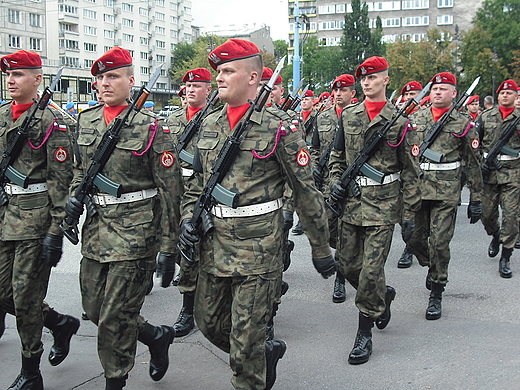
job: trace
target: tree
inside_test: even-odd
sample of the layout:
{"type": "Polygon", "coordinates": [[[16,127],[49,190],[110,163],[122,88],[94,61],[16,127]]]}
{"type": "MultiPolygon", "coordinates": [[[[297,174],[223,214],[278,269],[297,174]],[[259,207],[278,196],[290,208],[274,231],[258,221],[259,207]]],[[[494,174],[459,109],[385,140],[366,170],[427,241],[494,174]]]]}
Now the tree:
{"type": "Polygon", "coordinates": [[[345,13],[345,23],[342,36],[341,43],[343,54],[343,68],[347,72],[353,74],[357,66],[365,59],[375,54],[368,52],[372,45],[372,38],[369,25],[368,11],[368,7],[366,3],[359,0],[352,0],[352,13],[345,13]]]}
{"type": "Polygon", "coordinates": [[[193,44],[185,42],[182,42],[177,44],[172,52],[172,61],[170,71],[171,76],[172,74],[172,81],[180,83],[181,77],[176,76],[176,71],[180,69],[185,69],[187,63],[193,59],[195,55],[195,48],[193,44]]]}

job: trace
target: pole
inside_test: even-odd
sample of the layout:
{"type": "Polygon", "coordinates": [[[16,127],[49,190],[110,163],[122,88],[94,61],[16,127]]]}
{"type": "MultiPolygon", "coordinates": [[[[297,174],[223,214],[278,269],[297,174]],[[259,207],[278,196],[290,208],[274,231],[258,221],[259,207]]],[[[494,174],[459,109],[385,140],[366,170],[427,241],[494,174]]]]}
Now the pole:
{"type": "Polygon", "coordinates": [[[299,27],[299,7],[298,0],[295,0],[294,14],[295,18],[294,25],[294,39],[293,46],[294,50],[293,55],[293,85],[294,87],[298,85],[300,81],[300,50],[299,27]]]}

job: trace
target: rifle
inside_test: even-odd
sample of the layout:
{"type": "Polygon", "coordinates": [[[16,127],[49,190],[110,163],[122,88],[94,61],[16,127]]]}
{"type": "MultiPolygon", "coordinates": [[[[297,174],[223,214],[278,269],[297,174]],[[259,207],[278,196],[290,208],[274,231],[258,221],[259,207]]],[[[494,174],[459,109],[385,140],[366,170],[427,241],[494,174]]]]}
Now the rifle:
{"type": "Polygon", "coordinates": [[[4,188],[5,184],[9,181],[24,188],[28,187],[27,176],[16,170],[12,165],[19,155],[28,138],[28,134],[29,128],[38,110],[44,110],[47,106],[63,71],[63,67],[61,67],[52,81],[50,86],[46,87],[39,100],[33,99],[35,103],[30,112],[26,117],[21,125],[16,129],[3,154],[0,164],[0,206],[5,206],[8,202],[8,198],[4,188]]]}
{"type": "Polygon", "coordinates": [[[303,97],[309,88],[309,85],[307,85],[304,89],[300,95],[299,92],[295,100],[292,105],[292,106],[289,107],[290,110],[296,110],[296,109],[300,103],[303,97]]]}
{"type": "Polygon", "coordinates": [[[509,140],[516,130],[517,125],[520,123],[520,116],[517,116],[515,120],[511,123],[508,126],[503,132],[497,142],[493,146],[490,150],[485,159],[482,168],[484,182],[488,182],[490,170],[493,168],[499,170],[503,167],[498,159],[498,155],[502,153],[511,156],[518,157],[520,153],[516,150],[506,146],[505,145],[509,140]]]}
{"type": "Polygon", "coordinates": [[[177,149],[179,154],[179,158],[184,161],[190,164],[193,164],[193,154],[189,153],[185,149],[189,143],[198,132],[203,121],[207,114],[218,101],[219,99],[218,94],[218,90],[215,90],[207,99],[206,105],[202,110],[198,111],[194,118],[192,118],[186,127],[178,141],[177,149]]]}
{"type": "MultiPolygon", "coordinates": [[[[118,116],[113,120],[112,124],[104,135],[93,157],[89,167],[85,175],[76,190],[74,195],[78,201],[86,205],[89,216],[94,216],[97,212],[93,204],[91,197],[91,192],[95,186],[112,195],[117,197],[121,196],[122,189],[120,184],[114,182],[102,174],[101,172],[114,151],[119,140],[123,127],[129,123],[129,118],[131,113],[139,112],[148,97],[153,86],[159,77],[161,71],[162,63],[157,69],[146,86],[142,86],[135,94],[134,99],[127,99],[129,106],[123,117],[118,116]]],[[[67,215],[60,225],[60,228],[69,241],[75,245],[79,243],[78,232],[78,227],[79,219],[67,215]]]]}
{"type": "Polygon", "coordinates": [[[304,79],[301,79],[298,85],[293,89],[292,93],[288,95],[284,101],[284,102],[280,108],[282,110],[286,112],[287,110],[293,106],[293,104],[297,97],[300,89],[303,83],[304,79]]]}
{"type": "Polygon", "coordinates": [[[316,128],[317,123],[317,119],[319,115],[325,108],[332,98],[330,96],[326,101],[322,102],[315,115],[306,123],[304,125],[305,134],[307,135],[316,128]]]}
{"type": "MultiPolygon", "coordinates": [[[[384,140],[387,133],[401,116],[406,117],[419,105],[422,98],[428,91],[431,85],[431,82],[426,85],[418,96],[412,99],[408,100],[406,104],[385,123],[383,127],[376,131],[368,140],[359,154],[342,175],[340,180],[340,184],[343,189],[350,188],[352,194],[356,197],[360,196],[361,192],[356,180],[360,173],[382,184],[384,179],[384,174],[371,166],[366,162],[372,157],[382,140],[384,140]]],[[[332,203],[327,203],[334,213],[339,216],[341,211],[339,205],[332,203]]]]}
{"type": "Polygon", "coordinates": [[[454,105],[446,112],[442,116],[432,127],[428,132],[420,146],[419,158],[425,157],[432,161],[439,163],[441,160],[443,155],[439,153],[433,151],[429,149],[443,128],[448,122],[452,113],[458,111],[462,106],[468,97],[476,87],[480,80],[481,76],[478,76],[471,85],[465,93],[460,96],[455,105],[454,105]]]}
{"type": "MultiPolygon", "coordinates": [[[[268,83],[263,85],[254,102],[249,101],[250,106],[247,111],[244,117],[235,127],[233,131],[227,138],[222,148],[212,169],[211,174],[200,195],[193,209],[192,223],[197,232],[203,225],[206,234],[213,226],[202,222],[207,218],[207,214],[214,203],[214,199],[232,208],[236,208],[238,204],[240,194],[229,191],[220,184],[230,169],[240,151],[240,144],[245,137],[250,127],[250,120],[254,111],[261,112],[273,88],[274,83],[281,71],[285,60],[285,55],[279,63],[268,83]]],[[[179,242],[178,247],[183,257],[190,263],[194,263],[193,247],[183,247],[179,242]]]]}
{"type": "MultiPolygon", "coordinates": [[[[321,154],[317,164],[315,168],[318,170],[321,177],[324,177],[325,171],[328,165],[330,157],[331,152],[333,148],[335,139],[333,139],[328,145],[326,150],[321,154]]],[[[336,132],[341,129],[343,124],[341,114],[336,127],[336,132]]],[[[319,137],[318,130],[316,129],[313,135],[313,147],[317,146],[317,147],[321,146],[319,144],[315,144],[315,140],[314,136],[319,137]]],[[[323,182],[319,182],[315,181],[317,189],[323,192],[323,182]]]]}
{"type": "Polygon", "coordinates": [[[392,103],[393,102],[393,98],[394,98],[397,92],[397,90],[394,90],[391,95],[389,99],[392,103]]]}

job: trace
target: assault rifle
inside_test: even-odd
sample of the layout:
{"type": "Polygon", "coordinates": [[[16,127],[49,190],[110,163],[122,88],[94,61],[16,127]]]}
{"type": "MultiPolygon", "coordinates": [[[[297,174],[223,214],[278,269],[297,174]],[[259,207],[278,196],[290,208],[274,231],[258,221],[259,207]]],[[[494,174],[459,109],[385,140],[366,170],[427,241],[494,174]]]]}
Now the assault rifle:
{"type": "MultiPolygon", "coordinates": [[[[254,102],[249,101],[250,106],[247,111],[244,117],[235,127],[232,132],[227,138],[223,146],[220,151],[209,178],[202,191],[193,209],[192,223],[197,232],[203,225],[206,234],[213,226],[203,222],[214,203],[214,199],[232,208],[237,208],[240,194],[228,190],[220,184],[230,169],[240,151],[240,144],[247,134],[250,127],[250,120],[254,111],[260,112],[263,108],[273,88],[274,83],[281,71],[285,60],[285,55],[279,63],[268,83],[263,85],[254,102]]],[[[183,257],[190,263],[194,263],[193,247],[183,247],[179,242],[178,246],[183,257]]]]}
{"type": "Polygon", "coordinates": [[[184,161],[190,164],[193,164],[193,154],[189,153],[185,149],[189,143],[198,132],[203,121],[207,114],[219,100],[218,94],[218,90],[215,90],[207,99],[206,105],[202,110],[198,111],[194,118],[192,118],[186,127],[178,141],[177,149],[179,154],[179,158],[184,161]]]}
{"type": "Polygon", "coordinates": [[[27,176],[19,172],[12,166],[13,162],[17,159],[24,145],[27,141],[29,128],[38,110],[44,110],[47,106],[63,71],[63,66],[58,71],[50,86],[46,87],[39,100],[33,99],[35,103],[21,125],[16,130],[7,145],[6,149],[3,154],[0,164],[0,206],[5,206],[8,202],[8,198],[4,188],[5,184],[9,181],[24,188],[28,187],[27,176]]]}
{"type": "MultiPolygon", "coordinates": [[[[315,169],[318,170],[320,177],[324,178],[325,171],[329,163],[330,155],[334,145],[334,138],[328,145],[326,150],[321,154],[315,169]]],[[[320,147],[319,139],[319,135],[317,129],[315,129],[312,142],[313,147],[320,147]]],[[[339,129],[342,129],[342,123],[343,125],[341,114],[336,127],[336,134],[339,129]]],[[[323,191],[323,182],[319,182],[315,180],[315,183],[318,190],[323,191]]]]}
{"type": "Polygon", "coordinates": [[[304,79],[301,79],[298,85],[294,89],[291,94],[288,95],[285,99],[283,104],[282,104],[280,108],[281,110],[286,111],[290,109],[293,105],[298,95],[300,89],[303,83],[304,79]]]}
{"type": "Polygon", "coordinates": [[[464,94],[462,94],[455,104],[446,112],[442,116],[432,127],[428,132],[420,146],[419,158],[425,157],[432,161],[439,163],[441,160],[443,155],[429,149],[446,124],[449,122],[450,117],[453,112],[458,112],[466,100],[471,94],[479,82],[481,77],[479,75],[464,94]]]}
{"type": "MultiPolygon", "coordinates": [[[[373,155],[381,143],[385,138],[386,134],[401,116],[406,117],[419,105],[421,100],[428,91],[431,85],[431,82],[426,85],[418,96],[412,99],[408,100],[406,104],[396,113],[378,130],[370,137],[359,154],[342,175],[339,183],[344,190],[350,188],[351,192],[355,197],[359,197],[361,193],[356,180],[360,173],[382,184],[384,179],[384,174],[371,166],[367,162],[373,155]]],[[[341,212],[340,206],[333,203],[328,203],[329,206],[336,215],[340,216],[341,212]]]]}
{"type": "MultiPolygon", "coordinates": [[[[121,196],[122,189],[120,184],[114,182],[102,174],[101,172],[114,151],[119,140],[123,127],[128,124],[130,115],[139,111],[147,99],[153,86],[159,77],[161,71],[162,63],[157,69],[146,86],[142,86],[135,94],[134,99],[127,99],[129,106],[123,117],[118,116],[113,121],[111,125],[104,135],[94,155],[87,171],[75,192],[75,196],[78,201],[87,206],[87,211],[89,216],[94,216],[97,212],[94,206],[91,198],[91,194],[95,186],[112,195],[117,197],[121,196]]],[[[79,243],[78,228],[79,219],[67,215],[67,216],[60,225],[60,228],[69,241],[75,245],[79,243]]]]}
{"type": "Polygon", "coordinates": [[[520,153],[516,150],[506,146],[505,145],[516,131],[517,126],[520,122],[520,116],[517,116],[513,122],[509,124],[507,128],[503,132],[498,140],[493,146],[490,150],[485,159],[482,168],[484,182],[488,182],[490,170],[494,168],[500,170],[502,166],[497,156],[502,153],[503,154],[518,157],[520,153]]]}
{"type": "Polygon", "coordinates": [[[291,107],[288,108],[291,110],[296,110],[296,109],[300,103],[303,97],[309,88],[309,85],[307,85],[303,90],[301,94],[298,93],[297,97],[296,98],[291,107]]]}
{"type": "Polygon", "coordinates": [[[308,135],[310,132],[315,130],[317,125],[317,120],[319,115],[325,108],[330,101],[332,97],[330,96],[329,96],[326,101],[322,102],[322,103],[315,114],[308,122],[304,124],[304,127],[305,135],[308,135]]]}

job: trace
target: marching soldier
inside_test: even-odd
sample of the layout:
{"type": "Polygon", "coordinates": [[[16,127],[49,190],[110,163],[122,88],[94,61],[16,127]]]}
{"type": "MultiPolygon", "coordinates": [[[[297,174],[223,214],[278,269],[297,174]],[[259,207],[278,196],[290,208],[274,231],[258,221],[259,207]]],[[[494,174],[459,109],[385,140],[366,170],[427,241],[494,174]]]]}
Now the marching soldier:
{"type": "Polygon", "coordinates": [[[420,205],[419,176],[418,167],[413,154],[417,147],[415,134],[412,128],[405,133],[405,121],[402,117],[391,128],[382,142],[366,163],[384,175],[382,183],[362,175],[358,176],[356,190],[350,194],[338,181],[347,168],[364,149],[366,140],[376,131],[382,128],[393,117],[394,107],[385,95],[389,80],[387,59],[380,57],[371,57],[356,68],[356,77],[360,79],[365,97],[364,102],[344,108],[341,118],[343,126],[338,129],[330,160],[330,169],[332,177],[331,198],[335,203],[342,202],[344,212],[339,218],[336,258],[341,272],[356,290],[355,302],[359,312],[359,326],[354,346],[348,358],[349,364],[361,364],[367,362],[372,352],[372,328],[375,321],[378,329],[384,329],[390,320],[390,304],[395,296],[395,289],[386,285],[384,267],[391,244],[395,223],[401,222],[403,237],[407,242],[413,230],[414,213],[420,205]]]}
{"type": "MultiPolygon", "coordinates": [[[[42,80],[42,62],[38,53],[21,50],[1,58],[0,67],[6,75],[7,89],[13,101],[0,107],[0,150],[6,151],[19,129],[34,111],[34,118],[25,129],[28,135],[19,153],[14,156],[10,166],[26,177],[27,187],[17,185],[5,177],[6,184],[1,190],[0,218],[2,222],[0,232],[0,306],[2,311],[15,315],[17,328],[22,346],[22,371],[8,390],[36,389],[43,389],[43,380],[39,369],[43,346],[41,339],[44,325],[52,331],[55,339],[49,358],[51,365],[59,365],[68,354],[70,339],[79,327],[79,319],[61,314],[50,308],[43,300],[47,291],[51,266],[56,266],[61,257],[63,236],[59,226],[65,214],[64,208],[72,175],[72,146],[69,131],[61,114],[48,106],[36,110],[34,99],[38,99],[38,88],[42,80]]],[[[5,327],[3,322],[5,315],[0,314],[2,334],[5,327]]]]}
{"type": "Polygon", "coordinates": [[[520,111],[514,107],[517,96],[517,84],[512,80],[505,80],[497,90],[498,106],[484,111],[480,118],[480,131],[485,162],[482,168],[482,172],[485,178],[483,196],[483,215],[482,220],[487,234],[493,237],[488,249],[488,255],[493,258],[498,254],[502,243],[502,252],[499,264],[499,275],[504,278],[511,278],[510,259],[519,232],[518,219],[520,195],[520,160],[519,156],[520,144],[520,124],[516,124],[516,129],[504,145],[508,150],[504,152],[502,147],[501,153],[497,157],[501,165],[500,169],[493,165],[486,164],[487,156],[491,149],[503,136],[504,131],[520,116],[520,111]],[[499,222],[499,204],[502,210],[502,223],[499,222]]]}
{"type": "Polygon", "coordinates": [[[210,115],[204,121],[197,146],[193,184],[184,195],[182,207],[181,243],[190,247],[200,239],[199,261],[200,268],[195,300],[195,317],[200,330],[212,343],[230,355],[230,364],[233,371],[232,384],[237,389],[271,389],[276,379],[276,364],[286,351],[286,343],[280,340],[266,341],[266,325],[271,315],[282,273],[283,264],[282,257],[283,233],[282,198],[286,181],[292,182],[294,206],[309,227],[307,233],[311,244],[313,261],[318,271],[326,278],[335,273],[335,264],[330,252],[323,198],[313,185],[310,167],[310,156],[300,135],[281,111],[265,107],[251,115],[248,130],[240,144],[240,150],[220,184],[240,194],[237,209],[218,203],[210,211],[213,229],[203,235],[197,231],[191,219],[194,206],[208,180],[221,149],[231,131],[236,131],[242,118],[251,105],[247,101],[255,99],[263,68],[259,49],[251,42],[238,39],[230,39],[209,54],[209,63],[216,72],[220,98],[227,104],[221,110],[210,115]]]}
{"type": "MultiPolygon", "coordinates": [[[[113,196],[96,187],[82,231],[82,258],[80,268],[80,281],[83,308],[92,322],[98,326],[98,353],[106,380],[106,390],[120,390],[125,386],[128,373],[134,365],[137,339],[147,345],[151,354],[149,374],[157,382],[165,375],[168,365],[168,349],[175,336],[174,327],[150,325],[139,314],[153,275],[160,236],[161,210],[166,210],[161,218],[169,220],[163,224],[171,227],[169,239],[161,241],[161,251],[174,254],[178,237],[179,205],[183,187],[175,147],[168,129],[158,117],[146,110],[131,112],[121,131],[120,138],[102,173],[109,179],[121,186],[123,194],[119,197],[113,196]]],[[[75,163],[71,194],[75,193],[90,165],[104,135],[110,130],[118,116],[124,117],[129,109],[128,101],[134,82],[132,58],[128,50],[115,46],[94,62],[90,72],[97,78],[99,92],[105,104],[86,109],[79,115],[77,132],[78,156],[75,163]]],[[[83,205],[73,194],[66,203],[66,212],[70,218],[77,220],[83,211],[83,205]]]]}
{"type": "Polygon", "coordinates": [[[480,105],[479,107],[480,100],[479,95],[474,95],[469,97],[466,103],[467,113],[471,116],[473,121],[476,122],[478,116],[480,112],[480,105]]]}

